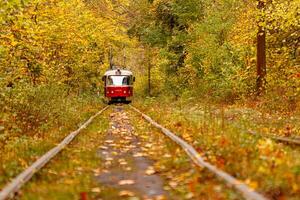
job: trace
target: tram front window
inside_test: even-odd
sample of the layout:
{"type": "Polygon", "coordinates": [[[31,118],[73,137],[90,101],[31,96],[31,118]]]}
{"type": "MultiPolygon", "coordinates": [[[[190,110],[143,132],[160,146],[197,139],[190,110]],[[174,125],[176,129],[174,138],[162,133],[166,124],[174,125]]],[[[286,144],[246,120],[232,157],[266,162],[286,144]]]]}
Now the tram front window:
{"type": "Polygon", "coordinates": [[[128,76],[109,76],[108,78],[107,85],[120,86],[125,85],[129,85],[130,81],[130,77],[128,76]]]}

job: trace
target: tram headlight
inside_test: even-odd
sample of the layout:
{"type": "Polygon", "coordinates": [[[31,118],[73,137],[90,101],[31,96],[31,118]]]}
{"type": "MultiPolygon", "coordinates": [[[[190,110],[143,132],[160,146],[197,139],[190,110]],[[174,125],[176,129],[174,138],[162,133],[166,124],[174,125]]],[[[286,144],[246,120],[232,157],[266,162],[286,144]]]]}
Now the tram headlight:
{"type": "Polygon", "coordinates": [[[124,91],[124,94],[126,94],[126,91],[124,91]]]}

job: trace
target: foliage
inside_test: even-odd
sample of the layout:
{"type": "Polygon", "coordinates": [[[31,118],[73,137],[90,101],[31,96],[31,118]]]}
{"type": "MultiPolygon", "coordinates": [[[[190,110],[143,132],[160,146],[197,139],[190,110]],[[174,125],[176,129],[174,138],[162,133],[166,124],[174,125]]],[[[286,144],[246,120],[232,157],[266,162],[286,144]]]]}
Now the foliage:
{"type": "MultiPolygon", "coordinates": [[[[297,199],[300,191],[299,183],[300,177],[298,171],[300,160],[298,155],[299,151],[298,147],[279,142],[270,138],[273,136],[281,136],[296,137],[300,135],[300,118],[289,114],[275,113],[270,114],[254,106],[245,108],[244,101],[240,104],[232,105],[217,104],[194,97],[189,98],[181,97],[176,101],[172,98],[164,96],[145,99],[139,99],[135,102],[135,106],[139,108],[157,122],[178,135],[194,147],[206,161],[231,174],[237,179],[255,189],[270,199],[284,198],[289,199],[297,199]],[[248,133],[249,130],[255,130],[269,137],[259,137],[248,133]],[[164,114],[157,112],[158,107],[164,114]]],[[[203,187],[211,184],[212,178],[205,177],[199,180],[201,187],[196,193],[203,187]]],[[[202,170],[199,174],[199,177],[210,174],[202,170]]],[[[172,161],[178,156],[174,155],[172,161]]],[[[209,187],[204,190],[209,192],[209,187]]],[[[176,147],[173,148],[176,153],[176,147]]],[[[155,130],[151,136],[155,134],[155,130]]]]}
{"type": "MultiPolygon", "coordinates": [[[[101,76],[109,65],[108,60],[109,51],[113,52],[113,63],[133,70],[137,80],[135,85],[136,103],[161,123],[174,130],[184,139],[195,146],[197,151],[210,162],[233,175],[253,188],[259,188],[267,197],[296,199],[299,195],[299,150],[269,139],[245,134],[246,131],[252,130],[266,134],[296,138],[299,134],[299,117],[292,114],[300,111],[300,97],[299,0],[263,0],[267,5],[262,9],[257,9],[257,1],[223,0],[143,0],[137,1],[123,0],[1,0],[0,5],[0,147],[2,155],[0,169],[0,187],[61,139],[66,131],[75,127],[91,113],[96,111],[101,104],[102,91],[101,76]],[[267,89],[265,95],[253,101],[256,78],[256,41],[258,25],[267,32],[267,89]],[[146,98],[148,81],[148,68],[151,72],[151,97],[146,98]]],[[[186,157],[176,150],[175,144],[168,142],[159,133],[149,134],[150,128],[142,123],[138,117],[132,117],[139,122],[137,134],[141,139],[141,144],[156,146],[149,154],[155,160],[163,153],[174,157],[156,162],[156,168],[169,182],[168,188],[178,186],[177,194],[182,197],[198,191],[196,197],[202,198],[202,192],[208,198],[238,198],[224,187],[218,187],[218,182],[205,173],[198,174],[201,170],[191,170],[187,172],[186,157]],[[199,188],[195,186],[199,181],[205,183],[199,188]],[[175,176],[172,168],[176,169],[180,176],[175,176]],[[174,159],[178,152],[179,157],[174,159]]],[[[51,166],[43,171],[49,174],[48,180],[36,182],[25,190],[30,192],[24,198],[32,199],[31,193],[40,189],[35,186],[41,182],[41,191],[50,191],[65,190],[69,198],[76,198],[75,193],[82,189],[88,190],[94,186],[91,179],[83,180],[82,168],[77,168],[87,162],[86,170],[90,171],[98,165],[89,148],[94,151],[103,140],[93,128],[73,146],[80,147],[80,159],[76,160],[77,149],[67,150],[63,158],[75,160],[67,166],[62,160],[52,167],[59,173],[53,174],[51,166]],[[66,189],[65,185],[75,183],[80,187],[66,189]],[[58,183],[59,189],[56,184],[50,187],[47,181],[58,183]],[[64,176],[65,172],[72,173],[70,178],[64,176]]]]}
{"type": "Polygon", "coordinates": [[[203,96],[212,97],[216,100],[231,102],[244,97],[249,97],[254,95],[256,76],[256,35],[258,30],[257,26],[260,22],[267,31],[267,92],[264,98],[277,109],[292,110],[296,108],[299,101],[299,80],[297,71],[299,71],[299,23],[297,11],[300,2],[296,0],[283,1],[279,0],[267,2],[266,8],[260,11],[257,8],[257,2],[251,1],[222,0],[214,1],[182,1],[176,0],[168,1],[158,0],[156,1],[143,1],[134,7],[141,10],[136,14],[136,18],[131,21],[130,35],[137,36],[142,43],[158,48],[157,60],[156,64],[165,78],[165,90],[178,97],[187,90],[191,90],[203,96]],[[280,98],[280,104],[276,104],[280,98]],[[279,98],[274,100],[275,95],[279,98]]]}
{"type": "MultiPolygon", "coordinates": [[[[38,127],[47,127],[48,123],[56,124],[68,111],[73,105],[66,104],[70,98],[75,101],[75,97],[79,94],[78,104],[84,93],[89,95],[98,92],[101,85],[101,75],[108,66],[107,59],[109,46],[114,46],[121,41],[124,42],[128,41],[126,34],[122,33],[117,23],[111,23],[110,19],[97,15],[98,11],[94,10],[92,2],[84,2],[80,0],[63,1],[59,0],[41,0],[29,1],[18,0],[14,1],[0,1],[0,24],[0,111],[1,125],[6,131],[21,132],[35,131],[38,127]]],[[[107,15],[111,12],[111,4],[100,2],[107,15]]]]}
{"type": "MultiPolygon", "coordinates": [[[[81,192],[88,192],[92,188],[97,186],[92,176],[86,174],[93,174],[93,170],[99,166],[98,156],[94,153],[103,141],[104,134],[102,134],[108,126],[107,120],[102,118],[97,118],[87,129],[82,131],[67,148],[62,151],[59,156],[52,160],[49,165],[45,166],[41,171],[36,174],[33,181],[23,186],[22,199],[29,199],[36,198],[36,194],[41,199],[55,198],[70,199],[74,199],[79,197],[81,192]]],[[[58,130],[52,130],[47,132],[44,137],[40,136],[31,137],[29,136],[24,136],[20,137],[16,140],[12,140],[0,151],[6,156],[1,156],[0,161],[2,164],[0,168],[0,188],[11,179],[27,167],[31,163],[50,149],[57,145],[67,133],[67,129],[60,129],[58,130]]],[[[78,111],[77,116],[82,121],[91,116],[86,116],[86,112],[90,115],[97,110],[97,106],[93,105],[81,105],[82,108],[77,108],[78,111]],[[85,113],[83,116],[78,113],[85,113]]],[[[78,122],[74,117],[72,120],[76,120],[78,122]]],[[[74,124],[72,128],[74,131],[74,124]]]]}

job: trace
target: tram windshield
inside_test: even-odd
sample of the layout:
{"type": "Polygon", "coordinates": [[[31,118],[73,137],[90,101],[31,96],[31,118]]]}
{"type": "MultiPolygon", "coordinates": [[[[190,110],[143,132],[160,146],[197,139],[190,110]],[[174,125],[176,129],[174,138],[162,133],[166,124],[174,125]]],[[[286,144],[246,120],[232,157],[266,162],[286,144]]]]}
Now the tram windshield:
{"type": "Polygon", "coordinates": [[[130,76],[124,76],[118,75],[116,76],[108,76],[107,83],[107,85],[119,86],[126,85],[130,85],[130,76]]]}

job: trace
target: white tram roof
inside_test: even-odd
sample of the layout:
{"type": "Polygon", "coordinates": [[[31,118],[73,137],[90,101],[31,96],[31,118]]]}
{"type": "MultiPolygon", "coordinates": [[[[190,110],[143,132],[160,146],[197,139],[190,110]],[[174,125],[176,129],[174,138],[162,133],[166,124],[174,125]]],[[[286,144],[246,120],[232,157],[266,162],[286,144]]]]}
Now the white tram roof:
{"type": "MultiPolygon", "coordinates": [[[[114,70],[110,70],[106,71],[104,75],[107,76],[114,75],[118,75],[117,71],[119,70],[116,69],[114,70]]],[[[134,74],[132,72],[128,70],[120,69],[121,73],[120,75],[128,75],[129,76],[134,74]]]]}

